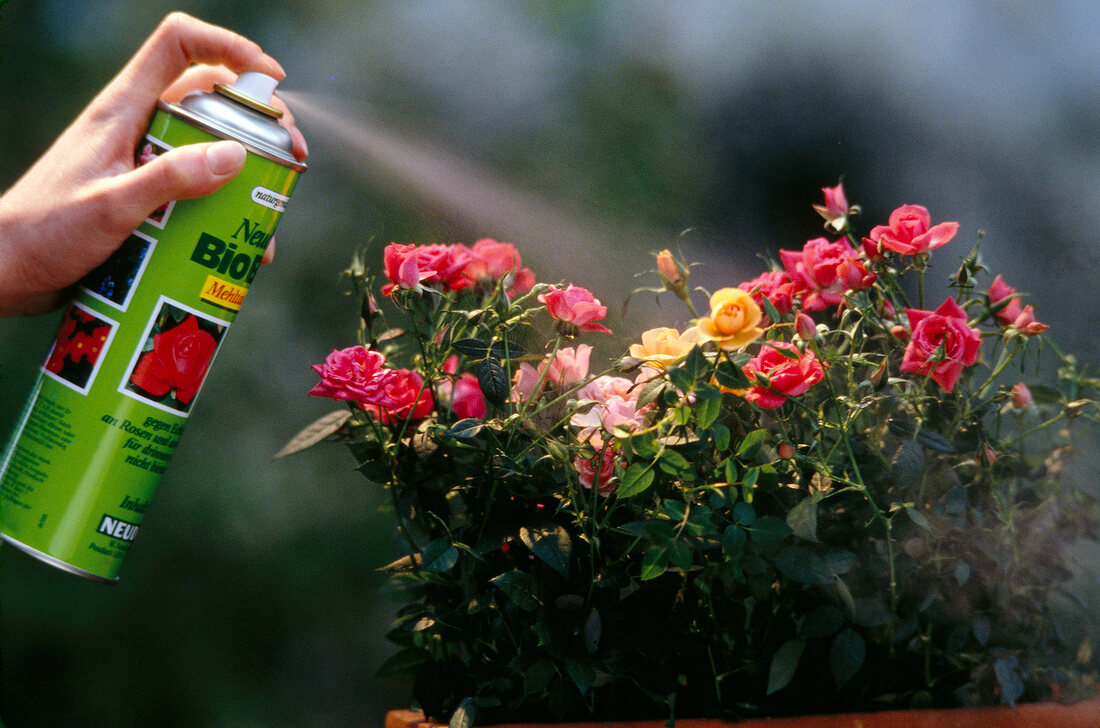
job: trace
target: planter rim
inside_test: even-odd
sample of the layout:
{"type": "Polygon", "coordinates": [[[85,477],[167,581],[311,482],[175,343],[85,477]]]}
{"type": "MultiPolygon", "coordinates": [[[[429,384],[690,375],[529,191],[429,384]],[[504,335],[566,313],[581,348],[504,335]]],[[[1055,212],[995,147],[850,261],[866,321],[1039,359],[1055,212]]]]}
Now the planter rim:
{"type": "MultiPolygon", "coordinates": [[[[742,721],[714,719],[677,719],[677,728],[817,728],[1100,728],[1100,696],[1071,704],[1047,703],[1020,704],[1015,708],[1000,706],[927,710],[898,710],[780,718],[754,718],[742,721]]],[[[582,722],[570,723],[519,723],[497,724],[492,728],[546,728],[553,726],[576,728],[665,728],[665,720],[582,722]]],[[[392,710],[385,715],[385,728],[446,728],[444,724],[427,721],[422,713],[410,710],[392,710]]]]}

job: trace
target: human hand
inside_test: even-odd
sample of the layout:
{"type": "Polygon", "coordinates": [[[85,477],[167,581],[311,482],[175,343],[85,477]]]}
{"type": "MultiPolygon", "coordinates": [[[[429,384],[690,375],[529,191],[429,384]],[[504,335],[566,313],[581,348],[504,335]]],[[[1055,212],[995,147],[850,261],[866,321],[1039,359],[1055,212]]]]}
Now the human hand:
{"type": "MultiPolygon", "coordinates": [[[[159,97],[172,101],[197,88],[209,89],[215,81],[231,82],[238,72],[257,71],[281,80],[286,75],[277,62],[262,52],[258,45],[226,29],[210,25],[180,12],[168,16],[114,79],[94,99],[33,166],[0,199],[0,310],[5,315],[42,313],[58,306],[65,297],[65,290],[107,259],[152,210],[171,200],[207,196],[229,181],[244,165],[246,153],[241,143],[222,141],[178,147],[137,168],[133,156],[159,97]]],[[[306,143],[289,115],[285,117],[298,159],[306,157],[306,143]]],[[[272,103],[286,108],[277,98],[272,103]]]]}

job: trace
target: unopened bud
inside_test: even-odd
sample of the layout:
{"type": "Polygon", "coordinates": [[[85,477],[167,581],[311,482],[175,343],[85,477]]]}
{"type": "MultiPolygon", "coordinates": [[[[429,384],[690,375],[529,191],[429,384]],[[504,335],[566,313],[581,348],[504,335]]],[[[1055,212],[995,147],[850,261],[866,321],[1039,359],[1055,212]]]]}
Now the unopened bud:
{"type": "Polygon", "coordinates": [[[904,326],[899,324],[891,327],[890,331],[893,336],[901,341],[905,341],[909,338],[908,333],[904,326]]]}
{"type": "Polygon", "coordinates": [[[795,448],[791,443],[784,441],[778,445],[778,454],[780,458],[785,459],[793,458],[796,452],[795,448]]]}
{"type": "Polygon", "coordinates": [[[670,288],[678,288],[683,286],[687,278],[686,272],[676,260],[668,249],[664,249],[657,254],[656,257],[658,272],[663,276],[670,288]]]}
{"type": "Polygon", "coordinates": [[[1032,394],[1026,384],[1021,382],[1014,385],[1011,389],[1010,396],[1012,405],[1017,409],[1025,409],[1031,406],[1033,402],[1032,394]]]}
{"type": "Polygon", "coordinates": [[[812,318],[807,314],[803,312],[799,312],[795,318],[795,327],[797,335],[805,341],[811,341],[816,337],[817,333],[816,325],[812,318]]]}

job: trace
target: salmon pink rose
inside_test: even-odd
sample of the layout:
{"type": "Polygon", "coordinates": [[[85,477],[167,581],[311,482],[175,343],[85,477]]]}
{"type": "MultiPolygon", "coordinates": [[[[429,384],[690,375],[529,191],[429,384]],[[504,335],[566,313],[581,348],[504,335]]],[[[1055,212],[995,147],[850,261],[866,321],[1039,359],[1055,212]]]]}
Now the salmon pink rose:
{"type": "Polygon", "coordinates": [[[471,251],[472,255],[463,272],[466,277],[475,282],[487,279],[495,282],[510,274],[514,276],[513,282],[508,291],[509,296],[521,295],[531,290],[535,283],[535,277],[531,270],[522,266],[522,259],[517,249],[510,243],[497,241],[489,238],[485,238],[474,242],[471,251]]]}
{"type": "Polygon", "coordinates": [[[586,289],[570,284],[567,288],[561,289],[555,286],[549,286],[547,292],[539,295],[538,300],[545,304],[550,315],[558,321],[575,327],[581,331],[590,331],[611,334],[611,331],[597,321],[606,317],[607,308],[586,289]]]}
{"type": "Polygon", "coordinates": [[[823,379],[825,370],[813,351],[801,352],[794,344],[783,342],[767,342],[755,357],[746,363],[743,368],[745,374],[755,385],[743,395],[747,401],[753,402],[763,409],[775,409],[782,405],[788,397],[798,396],[823,379]],[[761,384],[756,378],[757,373],[768,379],[768,385],[761,384]]]}
{"type": "Polygon", "coordinates": [[[948,298],[934,311],[905,309],[912,332],[900,366],[901,371],[930,376],[947,392],[951,392],[965,367],[973,364],[978,360],[980,345],[980,332],[968,325],[966,313],[952,298],[948,298]],[[937,358],[942,346],[942,359],[937,358]]]}
{"type": "Polygon", "coordinates": [[[957,234],[958,222],[944,222],[930,227],[930,214],[925,207],[918,205],[903,205],[892,212],[889,218],[889,224],[873,227],[865,241],[865,249],[877,254],[879,249],[887,249],[903,255],[912,256],[927,252],[946,244],[957,234]]]}
{"type": "Polygon", "coordinates": [[[390,282],[382,287],[382,295],[391,296],[394,290],[399,288],[422,292],[422,283],[440,283],[445,290],[459,290],[470,286],[471,282],[462,272],[473,257],[473,253],[463,245],[421,245],[390,243],[383,252],[383,273],[390,282]]]}
{"type": "Polygon", "coordinates": [[[685,331],[680,339],[691,344],[713,341],[722,349],[728,351],[742,349],[763,335],[764,331],[759,325],[763,317],[762,310],[753,299],[751,294],[740,288],[722,288],[715,292],[710,298],[710,315],[699,318],[696,326],[685,331]]]}

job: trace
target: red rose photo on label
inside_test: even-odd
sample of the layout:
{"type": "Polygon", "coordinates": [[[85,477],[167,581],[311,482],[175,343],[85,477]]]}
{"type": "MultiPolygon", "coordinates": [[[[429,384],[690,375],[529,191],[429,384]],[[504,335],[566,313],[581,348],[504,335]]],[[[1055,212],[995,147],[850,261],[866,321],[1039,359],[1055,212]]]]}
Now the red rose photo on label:
{"type": "Polygon", "coordinates": [[[152,322],[122,386],[123,393],[143,400],[161,409],[177,413],[187,414],[204,380],[222,337],[228,326],[226,322],[208,318],[186,308],[162,299],[161,305],[152,322]]]}
{"type": "Polygon", "coordinates": [[[115,322],[103,318],[75,303],[67,309],[60,322],[56,339],[44,366],[46,373],[61,382],[83,394],[87,394],[103,353],[109,344],[116,326],[115,322]]]}

